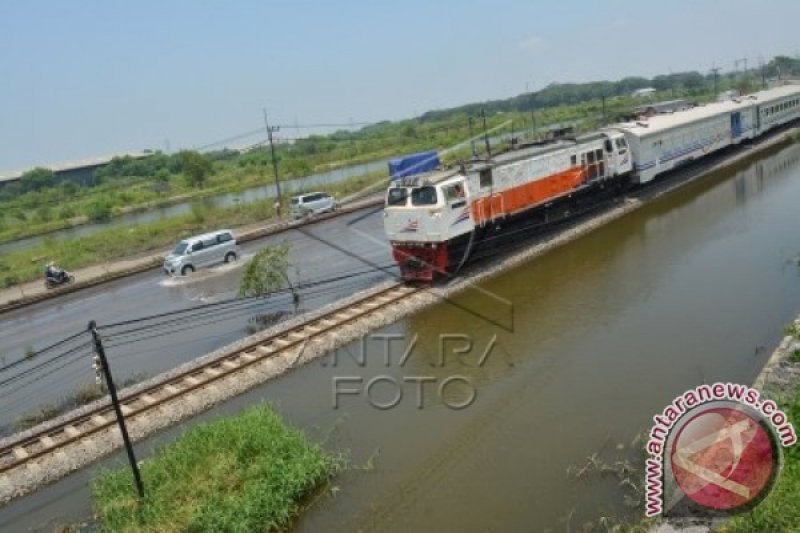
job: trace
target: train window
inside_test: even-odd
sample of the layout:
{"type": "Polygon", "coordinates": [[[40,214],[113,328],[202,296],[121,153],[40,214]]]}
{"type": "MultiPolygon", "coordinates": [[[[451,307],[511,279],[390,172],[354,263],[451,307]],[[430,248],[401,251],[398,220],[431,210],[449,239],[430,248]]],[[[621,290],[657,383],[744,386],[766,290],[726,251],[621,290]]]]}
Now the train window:
{"type": "Polygon", "coordinates": [[[593,164],[595,161],[595,155],[594,151],[591,151],[587,153],[587,160],[589,164],[593,164]]]}
{"type": "Polygon", "coordinates": [[[389,189],[387,197],[387,205],[396,206],[400,206],[405,205],[408,196],[406,188],[402,187],[394,187],[389,189]]]}
{"type": "Polygon", "coordinates": [[[570,164],[572,167],[577,166],[577,155],[572,155],[570,158],[570,164]]]}
{"type": "Polygon", "coordinates": [[[436,188],[432,186],[420,186],[422,187],[413,188],[411,195],[412,205],[416,206],[429,205],[433,205],[437,203],[437,197],[436,188]]]}
{"type": "Polygon", "coordinates": [[[480,187],[482,188],[491,187],[493,182],[492,175],[492,169],[485,169],[480,171],[479,176],[480,187]]]}
{"type": "Polygon", "coordinates": [[[603,150],[601,149],[597,149],[595,152],[595,156],[597,161],[601,161],[603,158],[603,150]]]}
{"type": "Polygon", "coordinates": [[[464,192],[464,187],[460,182],[455,184],[451,185],[444,188],[444,192],[446,200],[449,201],[463,199],[465,195],[464,192]]]}

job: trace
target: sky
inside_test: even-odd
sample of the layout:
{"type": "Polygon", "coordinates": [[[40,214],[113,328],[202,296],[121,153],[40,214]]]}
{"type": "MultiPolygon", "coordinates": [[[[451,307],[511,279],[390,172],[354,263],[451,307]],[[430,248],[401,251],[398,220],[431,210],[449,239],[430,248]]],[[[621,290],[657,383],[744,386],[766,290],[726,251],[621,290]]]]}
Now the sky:
{"type": "MultiPolygon", "coordinates": [[[[672,0],[664,3],[645,0],[568,1],[502,0],[311,1],[107,0],[36,1],[0,0],[0,172],[121,152],[148,149],[173,150],[201,147],[263,126],[263,107],[274,125],[367,122],[408,118],[429,110],[512,96],[556,82],[575,82],[693,70],[706,72],[713,66],[733,71],[735,59],[747,57],[750,66],[778,54],[800,54],[800,3],[796,0],[672,0]]],[[[298,129],[284,127],[280,134],[296,137],[298,129]]],[[[238,143],[259,142],[259,134],[238,143]]]]}

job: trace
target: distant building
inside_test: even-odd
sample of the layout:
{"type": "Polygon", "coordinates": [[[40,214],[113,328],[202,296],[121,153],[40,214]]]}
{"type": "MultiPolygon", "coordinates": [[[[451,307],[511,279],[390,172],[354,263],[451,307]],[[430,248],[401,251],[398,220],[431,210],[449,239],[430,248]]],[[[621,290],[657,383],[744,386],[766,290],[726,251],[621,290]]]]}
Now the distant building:
{"type": "MultiPolygon", "coordinates": [[[[123,153],[86,159],[82,160],[58,163],[47,165],[39,165],[53,171],[56,177],[61,181],[65,181],[69,180],[82,185],[87,185],[92,183],[93,175],[94,170],[106,166],[115,157],[123,157],[125,156],[137,159],[147,157],[153,153],[148,150],[147,151],[123,153]]],[[[19,181],[26,170],[13,170],[15,171],[0,172],[0,186],[5,184],[19,181]]]]}
{"type": "Polygon", "coordinates": [[[656,92],[656,88],[648,87],[647,88],[643,88],[633,91],[632,96],[635,98],[645,98],[652,95],[656,92]]]}

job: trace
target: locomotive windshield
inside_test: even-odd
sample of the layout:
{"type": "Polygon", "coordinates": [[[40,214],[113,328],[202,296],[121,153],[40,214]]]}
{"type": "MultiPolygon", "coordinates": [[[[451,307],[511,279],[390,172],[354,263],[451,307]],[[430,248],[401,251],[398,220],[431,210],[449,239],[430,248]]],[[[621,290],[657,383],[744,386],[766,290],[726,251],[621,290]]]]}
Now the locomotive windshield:
{"type": "Polygon", "coordinates": [[[417,206],[433,205],[437,203],[437,194],[435,186],[423,186],[412,189],[411,197],[412,201],[412,205],[417,206]]]}
{"type": "Polygon", "coordinates": [[[407,189],[403,187],[394,187],[389,189],[387,197],[387,206],[401,206],[405,205],[408,196],[407,189]]]}

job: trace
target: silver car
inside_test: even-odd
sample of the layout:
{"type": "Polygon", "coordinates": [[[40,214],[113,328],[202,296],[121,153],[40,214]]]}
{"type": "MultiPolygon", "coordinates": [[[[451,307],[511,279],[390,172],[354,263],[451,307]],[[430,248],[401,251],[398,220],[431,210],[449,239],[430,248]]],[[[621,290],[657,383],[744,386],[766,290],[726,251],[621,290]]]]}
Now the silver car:
{"type": "Polygon", "coordinates": [[[298,219],[310,215],[314,215],[319,213],[336,211],[338,204],[333,196],[327,193],[321,192],[314,192],[296,196],[291,199],[291,214],[294,219],[298,219]]]}
{"type": "Polygon", "coordinates": [[[230,230],[220,230],[184,239],[179,242],[173,250],[165,259],[163,267],[166,274],[171,275],[178,274],[187,275],[199,268],[222,262],[236,261],[240,256],[240,248],[237,241],[230,230]]]}

